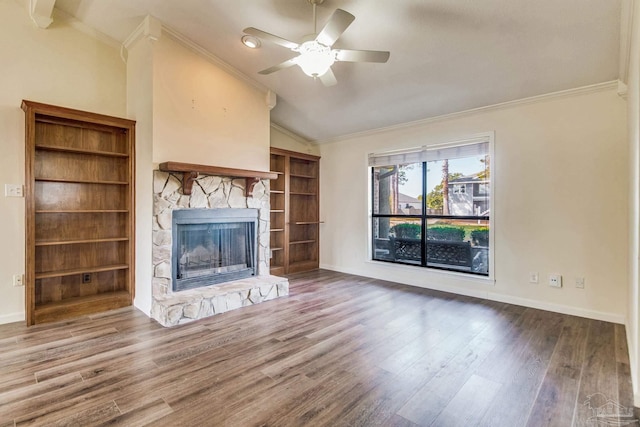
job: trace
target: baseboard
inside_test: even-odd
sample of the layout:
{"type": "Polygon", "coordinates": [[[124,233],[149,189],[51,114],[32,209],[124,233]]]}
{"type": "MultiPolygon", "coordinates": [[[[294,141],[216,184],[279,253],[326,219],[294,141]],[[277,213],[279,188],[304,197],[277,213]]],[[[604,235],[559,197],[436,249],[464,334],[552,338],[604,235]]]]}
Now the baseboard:
{"type": "Polygon", "coordinates": [[[142,300],[143,299],[135,298],[134,296],[134,299],[133,303],[134,307],[145,314],[146,316],[151,317],[151,304],[150,300],[146,299],[142,300]]]}
{"type": "Polygon", "coordinates": [[[25,320],[25,313],[23,312],[18,312],[20,313],[15,313],[4,315],[0,315],[0,324],[4,324],[18,322],[24,322],[25,320]]]}
{"type": "Polygon", "coordinates": [[[381,280],[393,281],[407,285],[468,296],[532,308],[564,314],[620,324],[625,324],[625,317],[618,314],[585,309],[577,307],[569,306],[507,295],[480,289],[476,291],[465,288],[460,288],[452,286],[443,286],[430,284],[418,285],[414,283],[408,283],[384,277],[380,277],[363,274],[362,272],[355,269],[346,268],[325,264],[321,264],[319,268],[323,269],[361,276],[375,278],[381,280]]]}
{"type": "Polygon", "coordinates": [[[495,301],[537,309],[586,318],[625,325],[625,317],[618,314],[585,309],[577,307],[569,306],[542,301],[533,300],[509,295],[494,293],[490,293],[486,298],[495,301]]]}

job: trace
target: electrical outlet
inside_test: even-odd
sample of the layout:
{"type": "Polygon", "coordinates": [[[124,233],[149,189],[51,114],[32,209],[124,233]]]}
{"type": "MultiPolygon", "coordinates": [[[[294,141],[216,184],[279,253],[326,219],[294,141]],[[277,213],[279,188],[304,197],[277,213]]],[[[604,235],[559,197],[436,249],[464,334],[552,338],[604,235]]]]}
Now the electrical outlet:
{"type": "Polygon", "coordinates": [[[536,284],[539,283],[539,277],[538,272],[530,272],[529,275],[529,282],[532,283],[536,284]]]}
{"type": "Polygon", "coordinates": [[[22,274],[18,274],[13,276],[13,286],[15,287],[19,287],[23,286],[24,283],[22,274]]]}
{"type": "Polygon", "coordinates": [[[19,184],[5,184],[5,197],[23,197],[23,186],[19,184]]]}
{"type": "Polygon", "coordinates": [[[91,278],[92,280],[91,273],[83,273],[82,276],[82,283],[91,283],[91,278]]]}
{"type": "Polygon", "coordinates": [[[549,285],[552,287],[561,288],[562,286],[562,276],[559,274],[551,274],[549,277],[549,285]]]}
{"type": "Polygon", "coordinates": [[[583,277],[577,277],[575,280],[575,287],[580,289],[584,289],[585,287],[585,278],[583,277]]]}

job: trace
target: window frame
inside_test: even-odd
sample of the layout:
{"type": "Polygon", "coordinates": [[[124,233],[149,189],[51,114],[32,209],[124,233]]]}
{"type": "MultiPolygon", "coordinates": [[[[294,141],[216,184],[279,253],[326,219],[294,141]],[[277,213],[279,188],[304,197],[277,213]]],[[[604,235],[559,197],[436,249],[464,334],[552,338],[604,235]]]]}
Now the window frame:
{"type": "Polygon", "coordinates": [[[466,189],[467,184],[453,184],[453,194],[467,194],[466,189]]]}
{"type": "MultiPolygon", "coordinates": [[[[376,166],[372,166],[368,163],[367,171],[369,188],[368,195],[368,247],[367,256],[368,262],[389,266],[393,266],[402,268],[406,266],[413,267],[419,267],[430,273],[441,273],[484,283],[489,282],[495,284],[495,222],[494,217],[495,189],[495,156],[494,131],[444,143],[436,143],[414,148],[379,153],[383,155],[399,152],[416,152],[420,150],[436,150],[483,142],[488,144],[488,154],[491,160],[491,166],[489,178],[489,192],[485,197],[489,198],[489,216],[482,216],[431,215],[427,213],[426,197],[423,193],[422,200],[422,214],[418,215],[396,214],[374,214],[374,170],[376,166]],[[440,267],[427,264],[426,249],[427,231],[427,222],[430,219],[477,220],[489,221],[489,249],[488,274],[440,267]],[[421,240],[421,251],[422,255],[420,264],[407,262],[387,260],[374,258],[375,243],[374,230],[374,222],[375,218],[392,218],[415,219],[420,221],[422,231],[421,240]]],[[[428,187],[426,181],[427,175],[426,161],[420,162],[422,167],[423,191],[428,187]]],[[[369,153],[368,158],[378,153],[369,153]]]]}

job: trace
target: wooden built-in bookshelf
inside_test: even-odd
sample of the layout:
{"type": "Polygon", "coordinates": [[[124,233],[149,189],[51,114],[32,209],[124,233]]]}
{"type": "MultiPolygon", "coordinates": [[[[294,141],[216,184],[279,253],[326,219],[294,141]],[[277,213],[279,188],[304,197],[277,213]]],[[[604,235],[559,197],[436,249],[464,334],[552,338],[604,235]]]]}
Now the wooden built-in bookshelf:
{"type": "Polygon", "coordinates": [[[320,157],[276,148],[271,148],[271,171],[278,174],[277,179],[271,181],[271,232],[270,236],[271,252],[271,275],[286,274],[316,269],[319,265],[319,189],[319,163],[320,157]]]}
{"type": "Polygon", "coordinates": [[[28,325],[58,320],[130,305],[134,294],[134,161],[135,121],[123,119],[23,100],[22,107],[25,113],[26,161],[26,266],[25,270],[26,318],[28,325]]]}

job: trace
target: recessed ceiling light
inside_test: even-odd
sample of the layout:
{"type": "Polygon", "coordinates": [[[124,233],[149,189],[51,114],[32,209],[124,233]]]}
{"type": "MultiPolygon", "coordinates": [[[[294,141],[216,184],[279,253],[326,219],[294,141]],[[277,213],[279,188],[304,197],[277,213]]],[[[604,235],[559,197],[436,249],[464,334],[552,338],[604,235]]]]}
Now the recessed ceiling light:
{"type": "Polygon", "coordinates": [[[248,35],[243,35],[241,39],[242,43],[246,46],[253,49],[260,48],[261,44],[260,40],[255,37],[248,35]]]}

